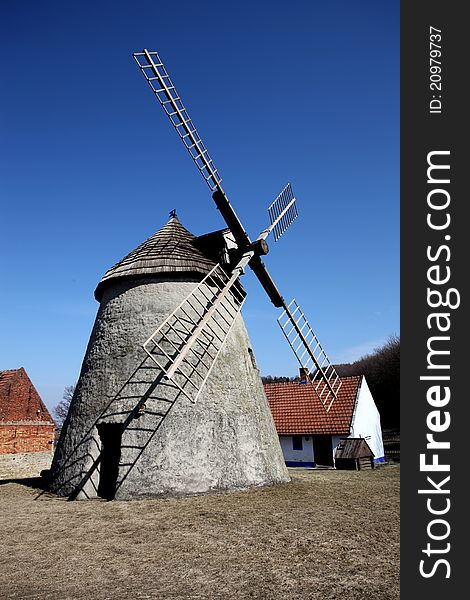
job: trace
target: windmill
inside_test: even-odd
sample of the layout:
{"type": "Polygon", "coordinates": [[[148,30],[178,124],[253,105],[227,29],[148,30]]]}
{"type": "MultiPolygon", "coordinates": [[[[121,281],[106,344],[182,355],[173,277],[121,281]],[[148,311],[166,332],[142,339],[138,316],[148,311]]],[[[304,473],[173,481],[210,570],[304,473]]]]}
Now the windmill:
{"type": "Polygon", "coordinates": [[[287,305],[260,258],[268,252],[266,240],[272,232],[276,242],[298,215],[291,185],[286,186],[268,209],[270,223],[254,241],[250,239],[221,186],[221,178],[157,53],[145,50],[133,56],[205,180],[228,227],[196,238],[183,227],[173,209],[167,224],[106,272],[95,291],[99,308],[68,415],[57,446],[50,472],[50,490],[72,499],[101,498],[132,499],[150,495],[202,493],[217,489],[245,489],[289,480],[274,425],[241,313],[246,294],[239,279],[248,265],[253,270],[272,303],[283,311],[277,321],[325,410],[329,410],[342,383],[295,299],[287,305]]]}
{"type": "MultiPolygon", "coordinates": [[[[256,240],[252,241],[240,221],[221,184],[222,179],[179,95],[164,65],[157,52],[145,50],[133,54],[135,61],[164,110],[212,193],[212,197],[235,240],[241,256],[232,270],[231,276],[223,283],[213,300],[213,305],[204,315],[182,349],[177,352],[165,374],[171,379],[181,367],[192,347],[219,305],[223,304],[247,266],[253,271],[275,307],[283,309],[277,321],[309,382],[328,413],[341,386],[341,380],[295,299],[287,304],[260,257],[268,253],[267,238],[272,231],[276,242],[297,217],[296,201],[289,183],[268,208],[270,225],[260,233],[256,240]]],[[[158,340],[164,336],[162,327],[144,344],[150,355],[157,349],[163,351],[158,340]]]]}

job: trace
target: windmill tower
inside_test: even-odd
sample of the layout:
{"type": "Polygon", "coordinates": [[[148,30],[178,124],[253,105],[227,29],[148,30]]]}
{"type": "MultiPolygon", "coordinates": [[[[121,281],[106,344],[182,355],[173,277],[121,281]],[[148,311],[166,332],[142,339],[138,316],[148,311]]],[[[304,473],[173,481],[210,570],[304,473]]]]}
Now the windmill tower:
{"type": "Polygon", "coordinates": [[[133,56],[203,176],[228,229],[196,238],[182,226],[173,210],[170,222],[108,271],[94,293],[100,305],[79,380],[51,467],[51,490],[72,499],[96,497],[124,499],[149,495],[201,493],[216,489],[238,489],[289,481],[277,436],[241,313],[246,294],[239,279],[249,265],[275,306],[284,309],[277,321],[324,408],[329,410],[342,383],[296,301],[286,304],[260,257],[268,253],[267,238],[272,231],[276,242],[297,216],[295,198],[289,184],[269,207],[270,225],[252,242],[221,187],[221,178],[157,53],[145,50],[133,56]]]}

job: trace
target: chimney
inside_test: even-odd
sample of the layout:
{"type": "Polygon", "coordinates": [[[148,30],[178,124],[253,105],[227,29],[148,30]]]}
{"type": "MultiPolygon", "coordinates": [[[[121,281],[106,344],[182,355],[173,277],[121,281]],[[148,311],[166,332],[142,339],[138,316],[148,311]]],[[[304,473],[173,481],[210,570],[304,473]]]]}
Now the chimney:
{"type": "Polygon", "coordinates": [[[308,373],[306,369],[302,367],[299,369],[300,383],[303,384],[307,384],[308,382],[308,373]]]}

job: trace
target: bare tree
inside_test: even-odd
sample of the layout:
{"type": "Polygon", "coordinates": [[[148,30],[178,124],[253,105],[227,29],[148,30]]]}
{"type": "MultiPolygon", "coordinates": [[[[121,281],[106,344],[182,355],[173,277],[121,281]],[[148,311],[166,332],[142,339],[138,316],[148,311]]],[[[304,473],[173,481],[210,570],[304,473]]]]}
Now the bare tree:
{"type": "Polygon", "coordinates": [[[76,384],[65,387],[62,399],[53,409],[54,414],[56,418],[57,426],[62,427],[68,412],[73,395],[75,390],[76,384]]]}

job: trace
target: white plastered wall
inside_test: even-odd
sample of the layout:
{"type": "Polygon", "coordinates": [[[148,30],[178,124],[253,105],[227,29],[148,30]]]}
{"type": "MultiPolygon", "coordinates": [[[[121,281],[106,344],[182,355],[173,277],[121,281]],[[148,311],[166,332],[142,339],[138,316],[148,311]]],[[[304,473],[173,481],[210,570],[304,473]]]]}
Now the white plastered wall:
{"type": "Polygon", "coordinates": [[[333,461],[334,459],[337,447],[344,436],[341,436],[335,435],[333,436],[332,437],[332,443],[333,461]]]}
{"type": "Polygon", "coordinates": [[[310,463],[314,462],[314,457],[312,436],[302,436],[302,450],[293,450],[293,441],[292,436],[280,436],[279,438],[284,458],[286,462],[301,462],[310,463]]]}
{"type": "Polygon", "coordinates": [[[360,437],[365,438],[374,455],[374,460],[381,459],[384,457],[384,452],[380,416],[365,378],[366,377],[362,377],[358,398],[352,424],[350,437],[360,437]]]}

